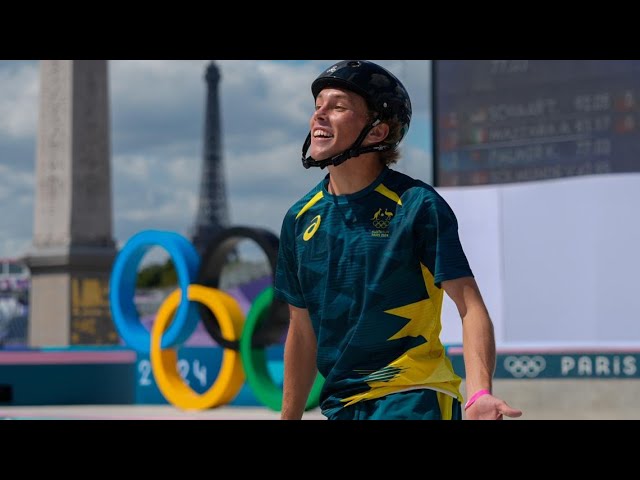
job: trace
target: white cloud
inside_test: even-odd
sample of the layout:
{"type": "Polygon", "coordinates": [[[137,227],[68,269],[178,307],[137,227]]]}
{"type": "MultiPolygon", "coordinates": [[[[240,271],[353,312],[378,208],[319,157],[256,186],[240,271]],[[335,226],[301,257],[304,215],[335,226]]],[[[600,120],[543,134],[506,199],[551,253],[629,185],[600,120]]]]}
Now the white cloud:
{"type": "Polygon", "coordinates": [[[37,101],[39,90],[39,63],[18,63],[15,68],[6,68],[8,61],[0,61],[0,133],[17,138],[33,138],[37,129],[37,101]]]}
{"type": "Polygon", "coordinates": [[[153,167],[154,159],[152,158],[141,155],[123,155],[113,158],[114,173],[118,176],[128,177],[137,181],[143,181],[149,178],[150,171],[153,167]]]}
{"type": "Polygon", "coordinates": [[[19,258],[26,255],[31,245],[31,236],[13,234],[10,238],[4,236],[0,236],[0,252],[4,252],[0,256],[0,258],[19,258]]]}
{"type": "Polygon", "coordinates": [[[129,108],[145,111],[150,113],[166,111],[172,108],[179,108],[185,101],[190,102],[194,91],[203,91],[201,86],[206,60],[115,60],[109,62],[110,80],[110,91],[112,100],[126,102],[129,108]]]}

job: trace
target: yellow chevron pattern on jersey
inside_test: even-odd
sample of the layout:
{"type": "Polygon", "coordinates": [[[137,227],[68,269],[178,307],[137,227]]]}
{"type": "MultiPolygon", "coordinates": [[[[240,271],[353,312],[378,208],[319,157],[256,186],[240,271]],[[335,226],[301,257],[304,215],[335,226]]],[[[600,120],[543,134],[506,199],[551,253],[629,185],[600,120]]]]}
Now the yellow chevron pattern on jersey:
{"type": "Polygon", "coordinates": [[[300,211],[296,216],[296,220],[298,218],[302,215],[320,200],[323,198],[323,192],[319,191],[300,211]]]}
{"type": "Polygon", "coordinates": [[[402,205],[402,202],[399,196],[394,192],[382,184],[379,184],[374,190],[395,202],[399,205],[402,205]]]}
{"type": "Polygon", "coordinates": [[[347,406],[362,400],[377,398],[388,394],[422,385],[451,394],[462,402],[462,397],[459,391],[461,379],[456,375],[439,339],[439,334],[441,329],[440,318],[443,296],[443,290],[435,286],[434,277],[425,265],[420,264],[428,298],[420,301],[388,310],[384,312],[411,320],[404,327],[387,340],[392,340],[408,336],[414,337],[423,336],[428,341],[409,350],[386,366],[368,375],[364,380],[372,389],[341,400],[347,406]]]}

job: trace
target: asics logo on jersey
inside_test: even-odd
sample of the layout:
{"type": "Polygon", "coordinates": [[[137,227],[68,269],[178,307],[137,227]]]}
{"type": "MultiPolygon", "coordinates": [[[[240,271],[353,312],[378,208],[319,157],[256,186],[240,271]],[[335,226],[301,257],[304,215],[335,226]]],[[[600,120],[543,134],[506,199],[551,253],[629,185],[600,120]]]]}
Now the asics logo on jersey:
{"type": "Polygon", "coordinates": [[[317,216],[313,218],[310,224],[305,231],[303,235],[303,237],[304,241],[307,241],[311,239],[318,229],[320,225],[321,221],[321,219],[320,215],[317,215],[317,216]]]}

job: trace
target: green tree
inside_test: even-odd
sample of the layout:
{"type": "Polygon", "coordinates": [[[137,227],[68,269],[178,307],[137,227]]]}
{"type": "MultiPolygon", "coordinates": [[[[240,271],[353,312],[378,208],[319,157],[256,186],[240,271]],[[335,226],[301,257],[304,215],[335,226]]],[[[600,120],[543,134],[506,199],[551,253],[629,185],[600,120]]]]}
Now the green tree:
{"type": "Polygon", "coordinates": [[[177,285],[177,275],[172,262],[169,258],[164,264],[152,264],[143,268],[138,272],[136,286],[140,288],[162,288],[177,285]]]}

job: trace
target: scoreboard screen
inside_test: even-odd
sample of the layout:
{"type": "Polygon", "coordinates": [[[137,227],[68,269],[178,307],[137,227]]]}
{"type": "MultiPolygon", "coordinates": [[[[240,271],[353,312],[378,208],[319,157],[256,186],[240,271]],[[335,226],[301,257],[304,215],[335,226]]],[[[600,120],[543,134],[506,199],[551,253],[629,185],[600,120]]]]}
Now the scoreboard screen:
{"type": "Polygon", "coordinates": [[[640,171],[640,60],[433,60],[432,65],[432,99],[434,134],[434,182],[436,186],[453,186],[495,184],[540,180],[580,175],[640,171]]]}

